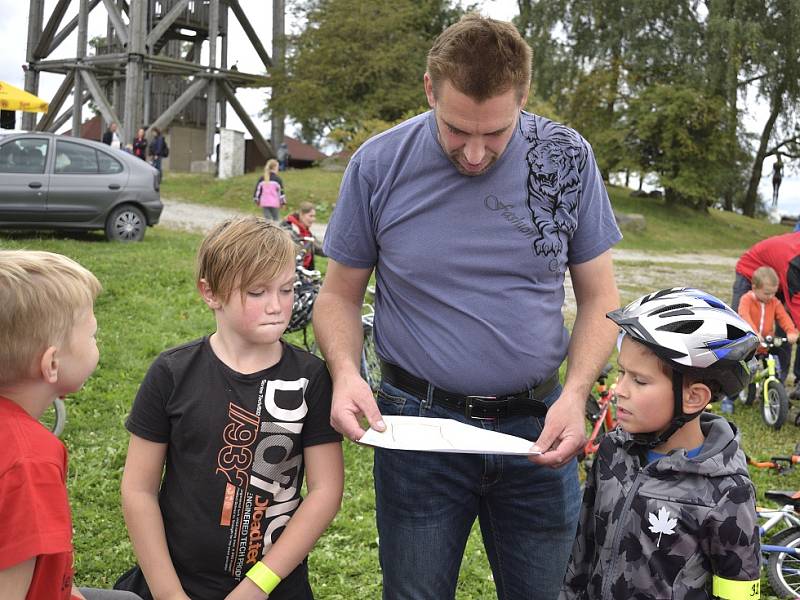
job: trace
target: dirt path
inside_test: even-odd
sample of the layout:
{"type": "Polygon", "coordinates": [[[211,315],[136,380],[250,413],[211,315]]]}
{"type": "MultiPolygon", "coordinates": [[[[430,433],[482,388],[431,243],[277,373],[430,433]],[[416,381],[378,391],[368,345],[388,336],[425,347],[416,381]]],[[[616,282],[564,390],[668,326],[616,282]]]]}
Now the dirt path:
{"type": "MultiPolygon", "coordinates": [[[[189,203],[167,198],[162,198],[165,208],[161,218],[161,225],[174,229],[197,232],[206,232],[214,224],[224,219],[247,214],[243,212],[229,209],[205,206],[189,203]]],[[[703,254],[668,254],[619,249],[614,251],[614,258],[616,262],[644,262],[663,263],[733,267],[737,259],[722,256],[703,254]]],[[[312,228],[315,235],[321,240],[324,236],[326,224],[316,223],[312,228]]]]}
{"type": "MultiPolygon", "coordinates": [[[[164,208],[160,221],[160,225],[173,229],[201,233],[205,233],[215,224],[225,219],[251,214],[236,210],[200,205],[162,197],[164,208]]],[[[325,231],[325,224],[313,224],[312,231],[321,241],[325,231]]]]}

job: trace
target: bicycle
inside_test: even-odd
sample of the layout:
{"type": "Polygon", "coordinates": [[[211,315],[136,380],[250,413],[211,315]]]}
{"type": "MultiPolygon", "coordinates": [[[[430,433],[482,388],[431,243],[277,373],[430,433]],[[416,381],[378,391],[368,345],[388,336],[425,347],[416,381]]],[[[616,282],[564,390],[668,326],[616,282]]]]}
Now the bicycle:
{"type": "Polygon", "coordinates": [[[763,420],[768,426],[778,430],[782,427],[789,413],[789,402],[787,393],[780,379],[780,365],[773,351],[787,341],[786,338],[767,336],[761,343],[761,347],[767,350],[766,354],[756,355],[750,363],[752,378],[752,382],[739,393],[739,400],[746,405],[751,405],[757,397],[762,399],[761,406],[761,412],[763,420]]]}
{"type": "Polygon", "coordinates": [[[607,385],[607,380],[613,368],[611,364],[607,364],[598,376],[593,388],[592,392],[586,400],[585,411],[586,418],[592,426],[592,430],[584,446],[580,459],[587,472],[591,466],[592,457],[598,450],[602,436],[616,427],[616,412],[614,406],[614,385],[607,385]]]}
{"type": "MultiPolygon", "coordinates": [[[[375,311],[372,303],[366,301],[366,294],[365,301],[362,305],[362,314],[361,318],[363,333],[363,342],[360,360],[360,372],[362,377],[369,385],[373,393],[377,393],[380,385],[381,376],[380,367],[380,361],[375,348],[374,333],[374,321],[375,311]]],[[[374,298],[375,290],[373,286],[368,286],[366,293],[374,298]]]]}
{"type": "Polygon", "coordinates": [[[764,521],[759,528],[761,539],[768,532],[780,524],[787,526],[771,537],[768,543],[761,545],[762,556],[766,564],[767,578],[774,594],[781,598],[797,598],[800,594],[800,533],[800,516],[797,512],[800,508],[800,492],[790,492],[774,490],[769,490],[764,493],[766,498],[784,503],[780,509],[757,508],[758,517],[764,521]]]}
{"type": "Polygon", "coordinates": [[[296,279],[294,285],[295,296],[292,309],[292,314],[286,332],[290,333],[303,331],[303,345],[306,350],[314,354],[318,354],[316,342],[308,340],[308,327],[311,323],[311,319],[314,303],[321,287],[322,276],[320,271],[306,269],[302,266],[306,253],[310,251],[308,245],[301,244],[302,240],[298,240],[300,250],[295,259],[295,265],[296,279]]]}
{"type": "Polygon", "coordinates": [[[65,401],[61,398],[57,398],[45,411],[38,420],[55,435],[60,438],[66,424],[66,408],[65,401]]]}
{"type": "MultiPolygon", "coordinates": [[[[781,598],[796,598],[800,596],[800,513],[800,492],[768,490],[764,496],[783,505],[779,508],[756,508],[758,517],[762,522],[759,527],[759,533],[762,541],[766,534],[782,524],[783,528],[770,538],[768,543],[761,545],[762,559],[762,568],[766,569],[769,583],[774,593],[781,598]]],[[[758,461],[746,456],[748,464],[760,469],[773,469],[783,475],[790,473],[800,461],[800,443],[790,456],[776,456],[767,461],[758,461]]]]}

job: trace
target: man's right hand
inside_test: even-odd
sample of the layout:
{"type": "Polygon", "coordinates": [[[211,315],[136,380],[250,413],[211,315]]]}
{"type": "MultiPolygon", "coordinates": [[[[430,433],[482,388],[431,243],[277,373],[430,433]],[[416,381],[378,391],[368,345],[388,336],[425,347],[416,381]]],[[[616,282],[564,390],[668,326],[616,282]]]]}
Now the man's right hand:
{"type": "Polygon", "coordinates": [[[355,376],[349,376],[340,379],[334,383],[332,399],[331,418],[331,425],[338,431],[351,440],[358,441],[365,433],[358,419],[365,417],[371,427],[377,431],[384,431],[386,427],[378,408],[371,389],[365,380],[356,374],[355,376]]]}

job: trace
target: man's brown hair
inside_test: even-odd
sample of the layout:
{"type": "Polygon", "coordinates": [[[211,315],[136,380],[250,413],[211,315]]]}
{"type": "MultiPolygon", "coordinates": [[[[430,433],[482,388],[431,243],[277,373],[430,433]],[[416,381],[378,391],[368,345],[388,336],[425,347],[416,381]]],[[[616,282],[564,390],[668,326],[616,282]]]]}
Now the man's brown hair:
{"type": "Polygon", "coordinates": [[[284,270],[294,264],[297,247],[288,231],[273,222],[260,217],[249,216],[224,221],[213,228],[203,241],[198,251],[196,273],[197,281],[204,279],[217,299],[224,303],[229,300],[234,290],[239,290],[242,299],[249,288],[262,283],[272,281],[284,270]]]}
{"type": "Polygon", "coordinates": [[[514,88],[520,100],[530,87],[532,51],[513,24],[484,17],[476,13],[468,13],[458,22],[445,29],[436,40],[428,54],[427,71],[432,81],[434,96],[444,80],[450,81],[455,89],[480,103],[514,88]]]}
{"type": "Polygon", "coordinates": [[[0,384],[7,385],[16,383],[33,376],[37,362],[48,346],[68,346],[74,325],[85,311],[91,311],[95,299],[101,290],[101,285],[92,273],[73,260],[62,255],[44,251],[2,250],[0,254],[0,384]]]}

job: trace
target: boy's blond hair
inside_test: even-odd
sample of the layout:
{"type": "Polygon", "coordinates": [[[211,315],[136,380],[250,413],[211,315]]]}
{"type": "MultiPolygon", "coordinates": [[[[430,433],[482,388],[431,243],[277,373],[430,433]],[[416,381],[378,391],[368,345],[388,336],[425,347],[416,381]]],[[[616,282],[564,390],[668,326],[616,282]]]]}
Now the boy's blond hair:
{"type": "Polygon", "coordinates": [[[529,91],[531,76],[532,50],[513,24],[484,17],[476,13],[469,13],[441,33],[428,53],[427,62],[427,72],[431,79],[435,97],[444,80],[450,81],[455,89],[479,103],[514,89],[519,100],[529,91]]]}
{"type": "Polygon", "coordinates": [[[0,384],[6,386],[34,376],[35,366],[41,355],[50,346],[60,346],[68,342],[71,331],[82,311],[91,310],[95,299],[102,289],[100,283],[92,273],[73,260],[62,255],[43,251],[0,250],[0,384]]]}
{"type": "Polygon", "coordinates": [[[752,287],[755,289],[761,289],[765,284],[778,285],[779,283],[779,278],[775,270],[768,266],[761,266],[753,272],[751,279],[752,287]]]}
{"type": "Polygon", "coordinates": [[[273,222],[260,217],[248,216],[224,221],[214,227],[201,244],[197,257],[196,277],[198,282],[203,278],[215,296],[223,303],[228,301],[234,290],[239,289],[242,299],[248,289],[255,285],[273,280],[285,269],[294,264],[297,247],[289,232],[273,222]]]}

